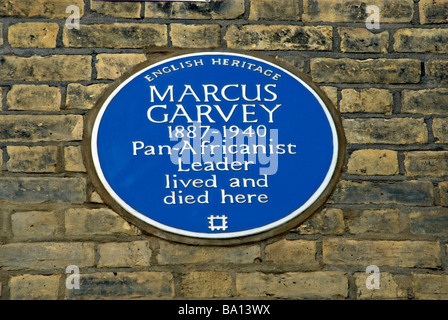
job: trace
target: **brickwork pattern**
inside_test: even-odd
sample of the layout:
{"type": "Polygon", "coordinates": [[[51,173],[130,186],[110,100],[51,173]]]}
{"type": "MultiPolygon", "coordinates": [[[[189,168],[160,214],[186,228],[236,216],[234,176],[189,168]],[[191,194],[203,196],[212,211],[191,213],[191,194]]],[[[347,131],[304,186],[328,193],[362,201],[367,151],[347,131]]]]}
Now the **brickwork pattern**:
{"type": "Polygon", "coordinates": [[[448,299],[448,0],[213,0],[209,3],[153,2],[110,2],[85,0],[0,0],[0,299],[210,298],[365,299],[448,299]],[[143,233],[107,207],[93,188],[82,160],[81,144],[85,115],[108,85],[135,65],[145,60],[149,51],[168,46],[182,48],[227,48],[260,52],[287,61],[319,84],[341,113],[348,142],[347,161],[342,179],[325,207],[299,226],[286,234],[258,243],[227,247],[199,247],[169,242],[143,233]],[[365,26],[367,5],[377,5],[381,11],[381,30],[369,31],[365,26]],[[381,272],[380,290],[367,290],[365,268],[377,264],[381,272]],[[66,289],[66,268],[69,264],[79,266],[81,274],[79,290],[66,289]],[[79,29],[69,29],[65,23],[70,14],[65,11],[68,5],[78,5],[81,17],[79,29]]]}

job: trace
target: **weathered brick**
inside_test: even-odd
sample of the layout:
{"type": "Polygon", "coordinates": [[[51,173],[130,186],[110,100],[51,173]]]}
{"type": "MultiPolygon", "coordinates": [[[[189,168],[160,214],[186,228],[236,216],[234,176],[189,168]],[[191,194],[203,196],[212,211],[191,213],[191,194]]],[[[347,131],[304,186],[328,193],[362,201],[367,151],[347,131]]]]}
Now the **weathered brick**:
{"type": "Polygon", "coordinates": [[[69,146],[64,148],[64,159],[65,169],[66,171],[75,172],[86,172],[85,165],[84,167],[82,156],[82,151],[80,146],[69,146]]]}
{"type": "Polygon", "coordinates": [[[6,150],[9,157],[5,167],[10,171],[15,172],[37,172],[41,173],[46,172],[56,172],[58,150],[56,146],[35,146],[31,147],[23,146],[8,146],[6,150]]]}
{"type": "Polygon", "coordinates": [[[448,0],[436,0],[438,1],[430,0],[420,0],[419,3],[420,23],[424,24],[443,23],[448,23],[448,0]]]}
{"type": "Polygon", "coordinates": [[[406,175],[411,176],[422,176],[439,177],[448,176],[448,152],[444,151],[414,151],[412,152],[406,152],[404,162],[406,171],[406,175]]]}
{"type": "Polygon", "coordinates": [[[192,25],[180,24],[174,23],[176,24],[171,24],[171,28],[170,35],[173,47],[184,48],[214,48],[220,46],[221,32],[221,27],[218,25],[206,24],[208,25],[192,25]]]}
{"type": "Polygon", "coordinates": [[[436,89],[414,90],[404,90],[402,94],[402,113],[423,114],[427,114],[448,115],[447,100],[448,102],[448,88],[437,88],[436,89]]]}
{"type": "Polygon", "coordinates": [[[11,210],[6,208],[6,206],[1,206],[0,211],[0,242],[1,244],[4,240],[4,239],[11,236],[10,220],[11,210]]]}
{"type": "Polygon", "coordinates": [[[388,49],[389,41],[389,33],[385,31],[378,33],[371,33],[368,29],[364,28],[342,27],[337,30],[341,38],[341,52],[366,53],[387,53],[388,49]]]}
{"type": "Polygon", "coordinates": [[[104,203],[104,202],[99,194],[95,191],[93,191],[90,197],[90,202],[95,203],[104,203]]]}
{"type": "Polygon", "coordinates": [[[371,144],[371,143],[380,144],[422,144],[428,142],[428,136],[427,127],[424,119],[404,118],[383,119],[375,118],[368,119],[365,118],[361,119],[343,119],[343,124],[348,143],[371,144]]]}
{"type": "Polygon", "coordinates": [[[320,88],[327,96],[333,104],[335,106],[339,105],[338,104],[338,99],[337,95],[338,95],[336,87],[326,86],[321,86],[320,88]]]}
{"type": "Polygon", "coordinates": [[[50,201],[59,203],[60,202],[83,203],[86,198],[86,182],[84,178],[70,177],[67,178],[53,177],[0,177],[0,201],[15,202],[44,203],[42,202],[50,201]]]}
{"type": "Polygon", "coordinates": [[[34,142],[41,141],[67,141],[82,140],[83,122],[82,116],[78,115],[33,115],[32,117],[24,115],[0,115],[0,126],[3,130],[0,130],[0,141],[5,142],[21,142],[30,141],[34,142]]]}
{"type": "Polygon", "coordinates": [[[109,235],[113,236],[124,235],[136,235],[137,233],[135,229],[131,225],[115,212],[107,208],[92,209],[84,208],[71,208],[64,211],[65,221],[65,234],[71,236],[76,236],[109,235]]]}
{"type": "Polygon", "coordinates": [[[153,46],[167,46],[167,29],[166,25],[158,24],[146,24],[124,23],[115,23],[110,24],[80,25],[80,29],[68,29],[66,26],[63,31],[63,42],[66,47],[74,47],[78,48],[87,47],[98,47],[113,48],[117,49],[122,48],[141,48],[153,46]]]}
{"type": "Polygon", "coordinates": [[[99,256],[98,267],[141,267],[150,265],[151,251],[148,241],[135,241],[133,242],[117,242],[100,244],[98,247],[98,252],[99,256]]]}
{"type": "Polygon", "coordinates": [[[411,285],[411,280],[409,276],[405,275],[398,275],[392,274],[388,272],[380,272],[379,277],[379,289],[371,289],[367,288],[366,284],[367,278],[371,275],[364,273],[355,273],[355,281],[357,289],[357,298],[363,300],[388,299],[386,300],[397,299],[404,299],[408,298],[408,292],[411,285]]]}
{"type": "Polygon", "coordinates": [[[373,59],[359,60],[347,58],[333,59],[335,58],[315,58],[311,60],[311,73],[312,77],[315,82],[346,83],[386,83],[384,84],[416,83],[420,83],[421,68],[421,64],[419,60],[411,59],[373,59]]]}
{"type": "Polygon", "coordinates": [[[342,204],[398,204],[410,206],[431,206],[433,203],[433,187],[431,182],[427,181],[404,181],[391,183],[387,182],[373,182],[365,181],[361,182],[341,181],[337,186],[335,191],[330,199],[332,202],[342,204]]]}
{"type": "Polygon", "coordinates": [[[303,56],[296,53],[292,54],[285,52],[285,54],[280,56],[276,56],[274,57],[285,62],[291,65],[297,69],[299,71],[304,73],[307,71],[305,71],[307,63],[307,58],[303,56]]]}
{"type": "Polygon", "coordinates": [[[95,104],[98,99],[108,86],[108,84],[99,84],[85,85],[74,83],[67,86],[66,108],[70,109],[89,109],[93,108],[95,104]]]}
{"type": "Polygon", "coordinates": [[[245,13],[245,5],[244,0],[212,0],[208,3],[175,2],[145,2],[145,17],[148,18],[177,19],[235,19],[245,13]]]}
{"type": "Polygon", "coordinates": [[[181,290],[183,297],[201,299],[220,298],[231,297],[232,279],[229,273],[225,272],[207,271],[202,272],[191,272],[182,277],[182,283],[181,290]]]}
{"type": "Polygon", "coordinates": [[[229,48],[245,50],[304,50],[327,51],[332,50],[332,27],[326,26],[306,26],[284,25],[238,25],[240,26],[231,25],[228,29],[224,38],[229,48]]]}
{"type": "Polygon", "coordinates": [[[372,5],[376,5],[380,9],[381,15],[380,23],[402,23],[411,22],[414,11],[414,4],[412,0],[389,1],[390,0],[356,0],[352,1],[340,0],[303,0],[303,13],[302,20],[305,22],[358,22],[365,23],[370,14],[366,12],[367,6],[372,5]]]}
{"type": "Polygon", "coordinates": [[[93,267],[95,260],[95,255],[94,244],[90,243],[69,242],[42,242],[38,243],[12,243],[4,245],[0,245],[0,265],[7,270],[48,270],[65,268],[70,265],[75,265],[80,268],[85,267],[93,267]]]}
{"type": "Polygon", "coordinates": [[[79,8],[80,18],[84,13],[84,0],[44,0],[34,1],[31,6],[29,0],[9,0],[0,2],[0,16],[14,16],[30,18],[35,17],[43,17],[53,19],[61,19],[69,17],[72,14],[66,12],[67,6],[74,5],[79,8]]]}
{"type": "Polygon", "coordinates": [[[27,274],[25,275],[15,276],[11,278],[9,282],[10,294],[10,300],[57,300],[58,298],[59,286],[61,275],[33,275],[27,274]]]}
{"type": "Polygon", "coordinates": [[[16,238],[32,239],[34,240],[38,239],[42,239],[46,237],[54,237],[58,232],[59,227],[58,222],[57,216],[54,212],[34,211],[28,211],[24,212],[16,212],[11,215],[11,223],[13,236],[16,238]]]}
{"type": "Polygon", "coordinates": [[[413,274],[413,281],[414,285],[413,292],[416,299],[429,300],[444,300],[448,299],[448,276],[443,274],[413,274]]]}
{"type": "Polygon", "coordinates": [[[54,23],[27,22],[25,23],[18,23],[10,26],[8,30],[8,41],[12,47],[25,48],[29,47],[44,48],[56,48],[57,35],[59,28],[58,24],[54,23]]]}
{"type": "Polygon", "coordinates": [[[448,207],[448,181],[444,181],[444,182],[439,183],[438,188],[439,186],[440,199],[441,205],[445,207],[448,207]]]}
{"type": "Polygon", "coordinates": [[[97,299],[136,299],[140,298],[151,299],[165,298],[166,299],[173,298],[175,293],[174,288],[174,282],[172,274],[168,272],[128,272],[130,273],[120,272],[114,272],[80,274],[80,290],[66,290],[66,295],[68,299],[82,299],[86,300],[97,299]]]}
{"type": "Polygon", "coordinates": [[[427,234],[445,234],[448,227],[448,221],[447,212],[445,208],[434,208],[430,210],[416,210],[409,213],[409,219],[410,229],[411,233],[420,235],[427,234]]]}
{"type": "Polygon", "coordinates": [[[282,265],[294,264],[296,266],[304,266],[314,268],[318,266],[318,262],[316,259],[316,241],[298,240],[291,241],[287,240],[282,240],[277,242],[270,244],[265,248],[265,262],[270,263],[282,265]]]}
{"type": "Polygon", "coordinates": [[[437,118],[433,120],[433,131],[436,144],[437,143],[448,143],[448,119],[446,118],[437,118]]]}
{"type": "Polygon", "coordinates": [[[372,113],[391,114],[394,102],[393,99],[393,94],[387,89],[368,88],[366,89],[344,89],[341,91],[342,97],[340,103],[340,109],[341,113],[372,113]]]}
{"type": "Polygon", "coordinates": [[[399,267],[406,267],[435,268],[441,266],[440,253],[440,248],[438,242],[422,241],[388,241],[380,240],[376,241],[366,240],[357,240],[337,238],[331,239],[324,239],[322,251],[324,264],[352,266],[361,266],[365,267],[369,265],[399,267]]]}
{"type": "Polygon", "coordinates": [[[308,219],[303,222],[295,231],[296,233],[301,234],[341,234],[344,232],[345,228],[343,213],[342,209],[330,208],[326,208],[320,212],[315,213],[308,219]]]}
{"type": "Polygon", "coordinates": [[[429,60],[425,65],[425,71],[427,76],[429,80],[438,84],[448,84],[448,60],[429,60]]]}
{"type": "Polygon", "coordinates": [[[320,89],[324,92],[328,99],[330,99],[331,102],[335,108],[337,107],[338,103],[338,88],[334,87],[326,86],[321,86],[320,89]]]}
{"type": "Polygon", "coordinates": [[[299,0],[279,0],[275,1],[265,0],[252,0],[250,3],[250,11],[249,20],[292,20],[292,21],[300,19],[299,0]]]}
{"type": "Polygon", "coordinates": [[[306,272],[302,273],[294,272],[280,274],[250,273],[238,273],[236,276],[236,288],[238,297],[270,298],[303,299],[337,299],[346,298],[348,294],[348,278],[346,273],[338,271],[320,271],[316,272],[306,272]]]}
{"type": "Polygon", "coordinates": [[[365,150],[357,150],[352,153],[349,159],[347,167],[347,173],[351,174],[366,175],[395,175],[399,173],[398,164],[398,156],[396,151],[388,150],[381,150],[367,149],[365,150]]]}
{"type": "Polygon", "coordinates": [[[350,233],[355,234],[380,233],[389,233],[394,234],[402,232],[405,229],[405,225],[400,221],[399,209],[391,209],[369,210],[345,210],[348,228],[350,233]]]}
{"type": "Polygon", "coordinates": [[[407,52],[430,53],[448,53],[448,29],[428,29],[408,28],[397,30],[394,35],[394,50],[397,52],[407,52]]]}
{"type": "Polygon", "coordinates": [[[189,264],[219,263],[240,264],[253,264],[255,260],[260,259],[260,249],[258,245],[241,246],[233,247],[213,247],[213,250],[209,247],[202,247],[174,244],[164,241],[159,242],[160,249],[157,258],[158,263],[162,265],[189,264]]]}
{"type": "Polygon", "coordinates": [[[75,81],[90,80],[91,76],[91,65],[92,59],[90,56],[76,55],[55,55],[53,56],[34,56],[30,57],[8,56],[4,56],[0,63],[0,79],[8,81],[75,81]]]}
{"type": "Polygon", "coordinates": [[[143,54],[134,54],[101,54],[97,55],[97,61],[96,65],[97,73],[97,79],[112,79],[114,80],[118,78],[126,72],[131,70],[131,68],[140,63],[146,61],[146,56],[143,54]]]}
{"type": "Polygon", "coordinates": [[[46,85],[13,85],[7,95],[7,104],[9,110],[38,111],[59,111],[61,102],[61,93],[59,88],[46,85]]]}
{"type": "Polygon", "coordinates": [[[98,13],[104,15],[125,18],[140,18],[141,6],[141,2],[128,2],[122,3],[118,2],[102,1],[90,0],[90,10],[98,13]]]}

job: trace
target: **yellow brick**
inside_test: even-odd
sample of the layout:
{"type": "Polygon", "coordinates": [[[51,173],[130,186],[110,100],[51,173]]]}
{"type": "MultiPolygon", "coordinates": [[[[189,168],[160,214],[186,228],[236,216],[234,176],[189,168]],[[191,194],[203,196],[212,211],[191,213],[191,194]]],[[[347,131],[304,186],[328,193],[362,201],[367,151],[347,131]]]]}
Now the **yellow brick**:
{"type": "Polygon", "coordinates": [[[318,262],[316,259],[316,241],[298,240],[290,241],[282,240],[268,245],[265,250],[265,261],[269,263],[280,265],[284,265],[293,264],[296,266],[318,267],[318,262]]]}
{"type": "Polygon", "coordinates": [[[9,283],[10,293],[10,300],[57,300],[58,298],[59,286],[61,275],[37,275],[25,274],[27,275],[16,276],[12,277],[9,283]]]}
{"type": "Polygon", "coordinates": [[[173,46],[181,48],[212,48],[219,47],[220,43],[220,31],[221,29],[219,25],[195,25],[175,24],[171,24],[171,30],[170,34],[173,46]]]}
{"type": "Polygon", "coordinates": [[[18,23],[10,26],[8,32],[8,40],[12,47],[27,48],[27,47],[46,48],[55,48],[56,44],[57,36],[59,28],[58,24],[54,23],[43,23],[34,22],[30,23],[18,23]]]}
{"type": "Polygon", "coordinates": [[[38,172],[42,173],[47,172],[56,172],[58,151],[56,146],[34,146],[30,147],[24,146],[8,146],[7,151],[9,158],[6,165],[7,169],[12,172],[32,172],[36,173],[38,172]]]}
{"type": "Polygon", "coordinates": [[[190,272],[182,278],[182,293],[184,297],[189,298],[203,299],[206,298],[222,298],[231,297],[231,290],[232,280],[230,275],[226,272],[204,271],[206,272],[190,272]]]}
{"type": "Polygon", "coordinates": [[[128,18],[140,18],[141,3],[137,2],[121,2],[123,3],[118,2],[102,1],[90,0],[90,6],[91,10],[100,14],[117,17],[128,18]]]}
{"type": "Polygon", "coordinates": [[[406,174],[409,176],[422,176],[437,177],[448,176],[448,152],[444,151],[414,151],[412,152],[406,152],[404,162],[406,170],[406,174]]]}
{"type": "Polygon", "coordinates": [[[413,0],[402,0],[398,1],[382,0],[359,0],[355,1],[337,0],[303,0],[303,13],[302,20],[306,22],[358,22],[365,23],[369,15],[366,11],[367,6],[371,5],[375,5],[379,7],[381,14],[381,23],[402,23],[411,22],[414,11],[414,4],[413,0]]]}
{"type": "Polygon", "coordinates": [[[86,170],[83,161],[82,156],[82,152],[81,147],[77,146],[70,146],[64,148],[64,155],[65,169],[66,171],[77,172],[85,172],[86,170]]]}
{"type": "Polygon", "coordinates": [[[84,13],[84,0],[39,0],[33,1],[31,6],[29,0],[8,0],[7,3],[3,2],[0,5],[0,16],[14,16],[30,18],[33,17],[43,17],[53,19],[61,19],[69,17],[72,14],[66,12],[67,7],[73,5],[78,6],[81,18],[84,13]]]}
{"type": "Polygon", "coordinates": [[[361,119],[344,119],[343,124],[348,142],[353,143],[368,144],[372,143],[389,144],[423,144],[428,142],[428,136],[427,127],[424,119],[404,118],[383,119],[375,118],[365,118],[361,119]]]}
{"type": "Polygon", "coordinates": [[[378,33],[371,33],[368,29],[364,28],[341,27],[338,31],[341,38],[341,52],[348,52],[359,53],[363,52],[378,53],[385,53],[388,51],[389,39],[389,33],[385,31],[378,33]]]}
{"type": "Polygon", "coordinates": [[[448,30],[441,28],[424,29],[412,28],[404,28],[396,31],[394,35],[394,50],[397,52],[407,52],[430,53],[448,53],[448,30]]]}
{"type": "Polygon", "coordinates": [[[201,2],[192,4],[187,2],[145,2],[145,18],[177,19],[235,19],[242,15],[245,11],[245,0],[211,0],[210,3],[201,3],[201,2]]]}
{"type": "Polygon", "coordinates": [[[448,299],[448,276],[443,274],[413,274],[414,288],[415,299],[430,300],[444,300],[448,299]]]}
{"type": "Polygon", "coordinates": [[[268,0],[252,0],[250,3],[250,11],[249,20],[300,20],[299,7],[299,0],[278,0],[274,1],[268,0]]]}
{"type": "Polygon", "coordinates": [[[113,23],[115,24],[106,24],[80,25],[79,29],[74,28],[70,29],[64,26],[63,33],[63,40],[64,46],[69,47],[81,48],[85,47],[90,48],[95,47],[120,49],[121,48],[144,48],[154,46],[167,46],[167,26],[160,24],[113,23]]]}
{"type": "Polygon", "coordinates": [[[420,0],[419,2],[420,18],[420,22],[423,24],[448,23],[448,0],[420,0]]]}
{"type": "Polygon", "coordinates": [[[98,267],[136,267],[149,266],[150,264],[151,250],[147,241],[136,241],[132,242],[126,242],[116,243],[118,242],[100,244],[98,247],[98,252],[99,256],[98,267]]]}
{"type": "Polygon", "coordinates": [[[341,113],[372,113],[391,114],[393,105],[393,95],[388,89],[367,88],[369,89],[344,89],[341,91],[342,97],[340,104],[340,109],[341,113]]]}
{"type": "Polygon", "coordinates": [[[340,239],[324,239],[322,252],[323,256],[323,262],[328,265],[361,266],[367,267],[369,265],[400,267],[406,267],[435,268],[441,265],[440,250],[438,242],[434,241],[389,241],[380,240],[376,241],[364,240],[340,239]]]}
{"type": "Polygon", "coordinates": [[[368,149],[366,150],[357,150],[352,153],[349,159],[347,173],[353,174],[364,175],[393,175],[398,174],[398,157],[397,152],[389,150],[378,150],[368,149]]]}
{"type": "Polygon", "coordinates": [[[255,273],[238,273],[236,277],[236,284],[237,296],[247,298],[249,297],[260,298],[307,299],[337,299],[346,298],[348,294],[348,277],[344,272],[336,271],[320,271],[316,272],[294,272],[279,274],[269,274],[257,272],[255,273]]]}
{"type": "Polygon", "coordinates": [[[57,216],[54,212],[34,211],[27,211],[25,212],[16,212],[11,215],[11,219],[12,231],[15,238],[30,239],[41,239],[47,237],[54,237],[57,233],[59,228],[57,216]]]}
{"type": "Polygon", "coordinates": [[[284,25],[232,25],[228,29],[224,38],[229,48],[245,50],[301,50],[330,51],[332,48],[332,27],[328,26],[306,26],[284,25]]]}
{"type": "Polygon", "coordinates": [[[96,63],[97,73],[97,79],[117,79],[124,73],[131,70],[134,66],[146,60],[146,56],[143,54],[100,54],[97,56],[98,62],[96,63]]]}
{"type": "Polygon", "coordinates": [[[357,297],[362,300],[383,299],[406,299],[408,296],[408,290],[411,286],[411,282],[408,276],[399,275],[395,275],[387,272],[383,272],[382,273],[380,269],[379,280],[379,289],[369,289],[366,285],[366,281],[370,274],[362,273],[355,273],[355,278],[357,290],[357,297]]]}
{"type": "Polygon", "coordinates": [[[91,64],[92,60],[91,56],[73,55],[54,55],[52,56],[34,56],[30,57],[8,56],[3,57],[3,63],[0,69],[0,79],[10,81],[79,81],[91,79],[91,64]]]}
{"type": "Polygon", "coordinates": [[[38,111],[59,111],[61,103],[61,93],[59,88],[46,85],[13,85],[7,95],[7,104],[9,110],[38,111]]]}

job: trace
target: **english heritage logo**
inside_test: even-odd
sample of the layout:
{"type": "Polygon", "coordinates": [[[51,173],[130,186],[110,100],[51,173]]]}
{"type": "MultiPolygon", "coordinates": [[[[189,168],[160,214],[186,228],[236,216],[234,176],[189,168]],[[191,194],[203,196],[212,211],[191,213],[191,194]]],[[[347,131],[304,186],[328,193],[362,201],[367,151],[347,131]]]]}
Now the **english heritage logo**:
{"type": "Polygon", "coordinates": [[[288,230],[302,221],[325,202],[337,181],[345,152],[345,140],[339,116],[324,94],[304,76],[268,58],[233,52],[211,52],[181,53],[155,62],[148,61],[138,67],[136,71],[116,82],[99,102],[89,115],[86,128],[87,168],[95,186],[110,205],[137,226],[165,238],[190,243],[232,244],[259,240],[288,230]]]}

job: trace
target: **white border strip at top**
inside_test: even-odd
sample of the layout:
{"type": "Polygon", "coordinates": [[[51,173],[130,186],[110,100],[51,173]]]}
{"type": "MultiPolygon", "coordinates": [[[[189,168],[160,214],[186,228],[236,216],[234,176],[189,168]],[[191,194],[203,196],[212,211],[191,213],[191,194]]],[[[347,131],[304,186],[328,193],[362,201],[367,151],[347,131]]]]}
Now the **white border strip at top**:
{"type": "Polygon", "coordinates": [[[161,230],[180,235],[191,237],[207,239],[227,239],[252,235],[273,229],[293,219],[310,207],[315,202],[328,186],[334,173],[337,163],[339,147],[338,142],[338,136],[335,124],[331,115],[325,104],[318,94],[304,81],[292,73],[273,63],[254,57],[236,53],[220,52],[202,52],[198,53],[184,54],[158,62],[141,70],[127,79],[114,90],[101,107],[98,113],[93,127],[92,136],[91,147],[94,166],[100,180],[108,192],[118,204],[137,218],[161,230]],[[330,124],[333,136],[333,155],[331,165],[323,182],[313,195],[302,206],[283,218],[264,226],[243,231],[212,234],[188,231],[168,226],[160,223],[140,213],[130,206],[122,199],[118,196],[109,184],[102,171],[99,159],[97,145],[97,139],[100,123],[105,111],[112,100],[118,92],[131,81],[148,70],[157,66],[171,61],[188,57],[193,57],[203,55],[229,55],[251,59],[270,65],[281,70],[291,76],[302,84],[307,90],[311,92],[318,101],[323,109],[330,124]]]}

